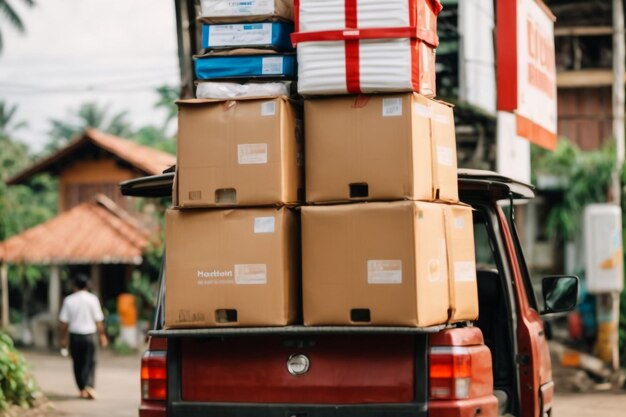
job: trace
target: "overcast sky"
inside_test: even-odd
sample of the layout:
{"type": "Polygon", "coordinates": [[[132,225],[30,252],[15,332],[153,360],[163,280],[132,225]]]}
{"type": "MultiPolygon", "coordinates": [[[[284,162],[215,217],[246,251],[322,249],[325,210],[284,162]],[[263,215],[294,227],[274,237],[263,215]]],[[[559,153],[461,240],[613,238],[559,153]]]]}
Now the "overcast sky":
{"type": "MultiPolygon", "coordinates": [[[[0,99],[19,106],[18,120],[27,120],[29,127],[19,132],[19,137],[37,151],[48,141],[47,133],[50,128],[50,118],[62,118],[85,102],[94,101],[111,107],[111,112],[127,110],[134,127],[150,124],[162,125],[164,113],[153,108],[157,98],[154,89],[162,84],[179,85],[174,0],[38,0],[35,9],[18,8],[27,28],[27,34],[21,35],[10,27],[4,16],[0,16],[0,24],[4,39],[4,50],[0,55],[0,99]]],[[[21,6],[21,0],[12,0],[11,4],[21,6]]]]}

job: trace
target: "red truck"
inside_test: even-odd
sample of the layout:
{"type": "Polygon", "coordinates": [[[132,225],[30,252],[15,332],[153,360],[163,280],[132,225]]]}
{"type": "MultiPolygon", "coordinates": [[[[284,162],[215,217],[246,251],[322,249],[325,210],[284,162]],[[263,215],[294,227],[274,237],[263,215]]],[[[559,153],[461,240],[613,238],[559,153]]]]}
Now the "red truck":
{"type": "MultiPolygon", "coordinates": [[[[550,359],[542,315],[570,311],[575,307],[578,295],[578,277],[545,277],[542,282],[542,308],[537,302],[515,227],[513,202],[534,198],[533,187],[487,171],[459,170],[460,199],[473,207],[480,317],[476,322],[422,329],[398,327],[337,327],[227,328],[198,330],[166,330],[162,329],[164,284],[166,278],[162,272],[157,312],[147,351],[142,360],[140,417],[336,417],[501,416],[538,417],[551,416],[554,390],[550,359]]],[[[171,194],[173,177],[172,173],[125,182],[120,186],[124,195],[154,197],[171,194]]]]}

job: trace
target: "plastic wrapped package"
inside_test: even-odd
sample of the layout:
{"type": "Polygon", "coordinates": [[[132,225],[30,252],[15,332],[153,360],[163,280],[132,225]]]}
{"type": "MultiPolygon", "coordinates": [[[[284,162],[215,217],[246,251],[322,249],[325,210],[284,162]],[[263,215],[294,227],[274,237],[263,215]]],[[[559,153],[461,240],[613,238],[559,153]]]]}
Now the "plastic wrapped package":
{"type": "Polygon", "coordinates": [[[249,83],[243,84],[227,82],[201,82],[197,84],[196,93],[197,98],[204,99],[223,99],[256,98],[286,96],[290,96],[291,86],[291,82],[277,82],[249,83]]]}
{"type": "Polygon", "coordinates": [[[290,80],[295,79],[297,73],[296,56],[292,54],[283,55],[275,54],[239,54],[235,53],[230,55],[212,54],[201,56],[195,58],[195,72],[197,80],[234,79],[249,78],[272,79],[285,79],[290,80]]]}
{"type": "Polygon", "coordinates": [[[384,2],[373,0],[297,0],[295,4],[296,32],[292,36],[292,41],[297,44],[299,73],[298,92],[304,95],[354,94],[415,91],[430,97],[435,96],[435,49],[439,43],[436,30],[437,16],[441,9],[440,0],[388,0],[384,2]]]}
{"type": "Polygon", "coordinates": [[[293,0],[201,0],[201,20],[208,22],[226,22],[259,21],[277,18],[288,20],[293,20],[293,0]]]}
{"type": "Polygon", "coordinates": [[[249,47],[273,49],[280,51],[292,51],[293,47],[291,43],[290,36],[294,29],[293,23],[287,22],[264,22],[262,23],[220,24],[204,24],[202,28],[202,47],[206,49],[235,48],[249,47]]]}

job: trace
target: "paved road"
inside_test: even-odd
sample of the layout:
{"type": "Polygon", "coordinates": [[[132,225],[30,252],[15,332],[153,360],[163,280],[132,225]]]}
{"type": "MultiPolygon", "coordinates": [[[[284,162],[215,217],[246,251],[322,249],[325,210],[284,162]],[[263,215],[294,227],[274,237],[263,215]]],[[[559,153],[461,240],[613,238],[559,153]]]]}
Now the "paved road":
{"type": "Polygon", "coordinates": [[[75,417],[137,417],[140,392],[139,376],[140,372],[140,356],[115,356],[109,352],[102,352],[99,356],[99,361],[96,373],[96,389],[98,396],[97,401],[90,401],[77,398],[78,391],[75,385],[72,372],[71,360],[52,353],[25,352],[25,356],[32,366],[36,378],[42,391],[53,403],[60,416],[75,417]]]}
{"type": "MultiPolygon", "coordinates": [[[[26,357],[33,366],[35,375],[43,391],[54,403],[59,415],[65,417],[136,417],[139,398],[139,371],[140,361],[139,357],[117,357],[108,352],[101,354],[96,378],[96,382],[99,398],[96,402],[76,399],[76,391],[71,371],[71,361],[54,354],[26,352],[26,357]]],[[[626,409],[626,390],[618,394],[606,392],[587,394],[558,394],[555,399],[555,417],[623,417],[626,409]]]]}

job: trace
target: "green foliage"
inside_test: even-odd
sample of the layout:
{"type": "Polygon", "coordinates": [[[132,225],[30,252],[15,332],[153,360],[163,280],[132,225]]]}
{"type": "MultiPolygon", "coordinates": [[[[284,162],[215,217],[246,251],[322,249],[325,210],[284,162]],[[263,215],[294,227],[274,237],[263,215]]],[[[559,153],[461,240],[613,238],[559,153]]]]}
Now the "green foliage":
{"type": "Polygon", "coordinates": [[[14,348],[13,342],[9,336],[0,332],[0,411],[4,411],[11,405],[17,405],[23,407],[30,407],[34,405],[39,393],[34,379],[29,372],[28,366],[22,355],[14,348]]]}
{"type": "Polygon", "coordinates": [[[122,137],[129,137],[133,134],[130,122],[128,120],[128,111],[123,111],[110,115],[109,106],[102,106],[97,103],[91,102],[82,104],[78,109],[70,111],[66,119],[61,120],[57,119],[51,120],[52,127],[49,133],[51,137],[51,141],[46,147],[46,151],[51,152],[63,147],[68,141],[81,134],[85,128],[90,127],[96,128],[111,134],[122,137]]]}
{"type": "Polygon", "coordinates": [[[566,185],[562,200],[553,206],[548,214],[547,231],[549,235],[569,241],[580,233],[584,208],[589,204],[607,201],[608,192],[616,162],[614,149],[610,145],[595,151],[583,152],[568,140],[561,140],[554,152],[545,151],[534,146],[532,154],[532,163],[535,179],[539,175],[550,175],[560,178],[566,185]]]}
{"type": "Polygon", "coordinates": [[[164,86],[158,87],[156,91],[160,99],[155,103],[155,108],[160,108],[166,110],[166,118],[163,125],[162,130],[165,131],[167,130],[170,123],[177,118],[178,114],[178,110],[175,101],[180,98],[179,89],[175,87],[171,86],[163,85],[164,86]]]}
{"type": "MultiPolygon", "coordinates": [[[[26,29],[22,19],[16,10],[11,1],[7,0],[0,0],[0,16],[4,16],[4,17],[9,24],[20,33],[25,33],[26,29]]],[[[23,4],[29,7],[33,7],[35,4],[35,0],[22,0],[23,4]]],[[[0,53],[3,48],[3,39],[2,32],[0,32],[0,53]]]]}

